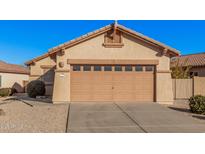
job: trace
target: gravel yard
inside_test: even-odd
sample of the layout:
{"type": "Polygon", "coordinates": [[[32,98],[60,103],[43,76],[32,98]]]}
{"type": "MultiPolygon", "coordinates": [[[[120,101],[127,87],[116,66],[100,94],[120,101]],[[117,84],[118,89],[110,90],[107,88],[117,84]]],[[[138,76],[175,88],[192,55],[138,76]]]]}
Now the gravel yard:
{"type": "Polygon", "coordinates": [[[26,104],[21,101],[17,100],[12,100],[4,101],[0,100],[0,109],[3,109],[4,113],[4,114],[0,115],[0,132],[21,132],[25,133],[36,132],[51,132],[49,133],[56,132],[62,132],[62,133],[66,131],[67,119],[68,109],[68,105],[59,105],[45,104],[47,103],[42,104],[35,102],[31,105],[26,104]]]}

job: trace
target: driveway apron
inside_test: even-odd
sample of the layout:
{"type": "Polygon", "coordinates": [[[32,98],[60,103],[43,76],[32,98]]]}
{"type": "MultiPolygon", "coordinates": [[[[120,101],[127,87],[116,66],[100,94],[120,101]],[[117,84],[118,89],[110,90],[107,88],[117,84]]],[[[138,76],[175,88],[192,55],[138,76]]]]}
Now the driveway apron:
{"type": "Polygon", "coordinates": [[[177,133],[188,133],[201,132],[205,132],[205,123],[203,120],[199,120],[195,119],[192,117],[177,111],[172,110],[167,108],[166,107],[156,103],[151,102],[153,103],[117,103],[120,107],[125,112],[133,119],[145,130],[148,132],[159,133],[172,133],[170,132],[177,133]]]}
{"type": "Polygon", "coordinates": [[[134,133],[139,133],[144,132],[141,128],[134,123],[131,119],[118,108],[115,104],[111,103],[100,102],[92,103],[86,102],[80,103],[74,102],[76,103],[71,103],[70,108],[70,110],[68,122],[68,127],[67,132],[71,132],[94,133],[118,133],[122,132],[127,133],[131,132],[134,133]]]}

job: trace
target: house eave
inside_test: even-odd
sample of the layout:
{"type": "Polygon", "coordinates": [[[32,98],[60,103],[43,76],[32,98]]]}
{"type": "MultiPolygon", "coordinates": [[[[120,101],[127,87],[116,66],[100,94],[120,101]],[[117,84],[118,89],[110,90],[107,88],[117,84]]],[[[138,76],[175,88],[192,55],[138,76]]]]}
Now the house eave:
{"type": "MultiPolygon", "coordinates": [[[[56,53],[57,52],[61,51],[76,45],[98,36],[112,29],[114,24],[111,24],[95,31],[91,32],[80,37],[63,44],[60,45],[56,47],[50,49],[47,53],[43,55],[26,62],[25,65],[29,66],[30,65],[38,61],[56,53]]],[[[165,45],[161,43],[139,33],[129,29],[121,25],[117,24],[115,28],[118,30],[134,37],[142,40],[152,45],[159,47],[163,50],[166,49],[169,54],[173,56],[178,56],[180,55],[178,50],[175,49],[165,45]]]]}

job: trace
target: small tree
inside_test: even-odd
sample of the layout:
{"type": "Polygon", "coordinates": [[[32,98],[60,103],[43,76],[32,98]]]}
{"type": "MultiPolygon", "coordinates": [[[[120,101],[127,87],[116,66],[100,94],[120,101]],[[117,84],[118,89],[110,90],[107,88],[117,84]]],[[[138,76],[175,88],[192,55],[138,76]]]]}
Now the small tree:
{"type": "Polygon", "coordinates": [[[176,59],[178,60],[174,62],[174,64],[175,66],[171,68],[171,69],[172,73],[171,71],[172,78],[177,79],[184,79],[189,78],[189,72],[191,68],[191,66],[187,65],[186,65],[188,61],[188,57],[186,60],[185,58],[184,64],[183,62],[180,66],[179,59],[176,59]]]}

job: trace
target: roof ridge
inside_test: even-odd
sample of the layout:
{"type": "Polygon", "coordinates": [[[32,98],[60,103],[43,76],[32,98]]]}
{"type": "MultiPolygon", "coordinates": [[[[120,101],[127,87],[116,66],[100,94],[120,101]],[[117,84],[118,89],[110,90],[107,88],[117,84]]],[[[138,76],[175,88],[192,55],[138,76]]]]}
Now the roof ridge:
{"type": "Polygon", "coordinates": [[[109,24],[100,28],[97,29],[90,32],[88,32],[80,36],[74,38],[70,40],[63,43],[61,43],[61,44],[47,50],[50,51],[56,49],[62,46],[63,48],[63,46],[75,41],[85,37],[92,34],[96,33],[101,30],[105,29],[114,25],[112,22],[111,24],[109,24]]]}
{"type": "Polygon", "coordinates": [[[201,66],[205,66],[205,52],[201,53],[195,53],[186,55],[178,56],[180,57],[175,57],[175,61],[173,58],[171,65],[172,63],[172,66],[176,66],[175,65],[178,59],[180,65],[183,66],[191,66],[196,67],[201,66]],[[187,62],[184,61],[188,60],[187,61],[187,62]]]}
{"type": "Polygon", "coordinates": [[[0,63],[8,63],[2,60],[0,60],[0,63]]]}
{"type": "Polygon", "coordinates": [[[29,69],[26,67],[22,65],[15,64],[11,64],[3,61],[1,59],[0,62],[0,72],[6,73],[10,73],[25,74],[29,74],[29,69]]]}
{"type": "Polygon", "coordinates": [[[132,32],[137,34],[139,36],[148,40],[152,42],[155,42],[157,44],[161,44],[161,46],[163,46],[167,48],[169,48],[173,50],[178,53],[180,53],[179,50],[175,49],[176,48],[170,47],[170,46],[163,43],[157,40],[143,34],[134,30],[124,26],[120,24],[118,24],[118,26],[132,32]]]}
{"type": "Polygon", "coordinates": [[[148,42],[162,47],[163,48],[168,49],[172,52],[177,55],[179,55],[179,51],[171,47],[164,44],[149,37],[137,32],[122,25],[117,23],[117,25],[114,24],[116,23],[112,23],[110,24],[93,31],[87,33],[81,36],[75,38],[59,45],[55,47],[49,49],[46,53],[41,56],[35,58],[31,60],[26,62],[25,64],[28,65],[32,64],[34,62],[44,58],[61,50],[64,48],[70,47],[82,42],[86,40],[101,34],[109,30],[114,26],[120,30],[135,36],[148,42]]]}
{"type": "Polygon", "coordinates": [[[26,66],[18,64],[14,64],[8,63],[7,64],[16,66],[26,68],[26,66]]]}
{"type": "Polygon", "coordinates": [[[0,61],[0,62],[5,64],[12,65],[26,67],[24,66],[19,64],[9,63],[5,61],[1,60],[0,61]]]}

